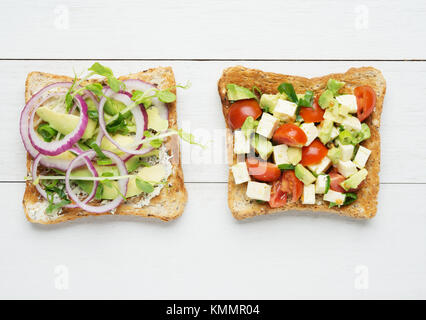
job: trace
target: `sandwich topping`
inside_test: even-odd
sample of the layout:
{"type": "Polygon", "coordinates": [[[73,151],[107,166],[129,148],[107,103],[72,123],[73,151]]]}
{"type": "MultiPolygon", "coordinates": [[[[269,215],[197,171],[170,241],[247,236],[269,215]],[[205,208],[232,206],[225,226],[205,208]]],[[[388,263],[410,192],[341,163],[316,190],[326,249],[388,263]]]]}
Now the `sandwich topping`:
{"type": "Polygon", "coordinates": [[[247,184],[246,197],[257,201],[268,203],[271,208],[285,207],[287,203],[299,202],[308,205],[321,204],[324,200],[331,207],[348,205],[357,200],[357,194],[368,174],[365,167],[372,151],[363,146],[363,142],[370,138],[370,127],[364,122],[374,110],[376,102],[376,94],[370,86],[356,87],[352,95],[339,93],[346,83],[329,78],[326,89],[317,97],[312,91],[297,93],[291,83],[283,83],[279,85],[277,94],[262,93],[255,87],[251,89],[232,84],[227,84],[227,97],[231,103],[227,115],[227,122],[234,134],[233,150],[236,155],[236,161],[231,169],[236,184],[247,184]]]}
{"type": "Polygon", "coordinates": [[[24,146],[31,157],[31,175],[26,178],[33,183],[42,201],[29,208],[29,214],[37,218],[52,219],[63,213],[62,208],[77,208],[94,213],[115,212],[116,208],[124,202],[139,208],[148,205],[151,199],[158,195],[163,188],[170,186],[168,180],[174,169],[172,163],[173,153],[166,148],[165,143],[171,136],[175,135],[192,144],[197,144],[191,134],[170,127],[168,104],[175,101],[176,97],[171,88],[161,90],[154,84],[135,79],[121,81],[115,78],[111,70],[96,62],[88,69],[88,73],[79,80],[76,75],[72,82],[56,82],[45,87],[33,95],[22,111],[20,121],[20,132],[24,146]],[[97,81],[86,80],[95,75],[104,76],[105,80],[97,81]],[[40,210],[44,216],[40,217],[40,210]]]}

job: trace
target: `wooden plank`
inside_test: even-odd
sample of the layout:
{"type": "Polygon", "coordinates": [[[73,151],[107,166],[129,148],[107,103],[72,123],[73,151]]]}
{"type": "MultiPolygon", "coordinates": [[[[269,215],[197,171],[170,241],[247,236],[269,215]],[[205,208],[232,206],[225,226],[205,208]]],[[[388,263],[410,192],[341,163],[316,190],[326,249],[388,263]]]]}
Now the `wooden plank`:
{"type": "MultiPolygon", "coordinates": [[[[403,170],[408,164],[413,168],[422,168],[426,159],[426,149],[419,147],[426,145],[426,135],[423,134],[426,111],[422,103],[425,86],[421,79],[425,79],[426,69],[426,62],[264,62],[255,62],[251,61],[242,63],[229,61],[218,62],[140,61],[108,61],[103,63],[109,66],[119,75],[141,70],[160,65],[171,65],[174,69],[178,83],[192,82],[192,87],[188,90],[178,90],[178,121],[185,130],[190,130],[209,146],[206,150],[184,144],[182,149],[185,177],[187,182],[227,182],[227,170],[224,153],[224,123],[216,84],[222,70],[230,65],[241,64],[270,71],[307,76],[318,76],[332,72],[342,72],[353,66],[372,65],[382,70],[387,81],[388,87],[383,114],[381,131],[382,139],[382,152],[381,181],[387,183],[426,183],[426,170],[403,170]]],[[[0,118],[0,125],[3,134],[0,154],[2,161],[0,168],[0,181],[22,180],[25,174],[24,161],[25,154],[20,138],[18,129],[19,115],[24,103],[24,85],[26,74],[31,71],[38,70],[54,73],[71,75],[73,66],[80,72],[92,64],[88,61],[0,61],[0,73],[6,76],[0,80],[0,105],[3,112],[0,118]]]]}
{"type": "Polygon", "coordinates": [[[175,58],[220,59],[426,59],[426,47],[423,40],[426,35],[426,2],[421,0],[407,1],[388,0],[366,1],[362,3],[330,0],[312,1],[291,1],[267,0],[260,3],[255,0],[242,1],[230,0],[138,1],[124,0],[119,2],[99,0],[92,1],[78,0],[67,2],[56,0],[42,1],[26,1],[3,0],[0,5],[0,37],[3,42],[0,58],[74,58],[109,59],[132,58],[167,59],[175,58]]]}
{"type": "Polygon", "coordinates": [[[24,185],[0,183],[2,222],[0,226],[0,250],[5,262],[0,264],[0,298],[69,298],[214,299],[357,298],[426,298],[426,235],[424,231],[426,212],[422,202],[426,189],[426,185],[383,185],[380,192],[378,216],[370,221],[357,221],[337,216],[303,213],[276,214],[239,222],[233,219],[226,205],[226,186],[222,184],[187,184],[189,201],[182,217],[175,221],[168,223],[133,217],[94,217],[54,226],[32,225],[26,221],[20,204],[24,185]],[[68,290],[55,289],[55,283],[61,284],[64,268],[68,271],[68,290]],[[368,288],[364,289],[366,277],[368,277],[368,288]]]}

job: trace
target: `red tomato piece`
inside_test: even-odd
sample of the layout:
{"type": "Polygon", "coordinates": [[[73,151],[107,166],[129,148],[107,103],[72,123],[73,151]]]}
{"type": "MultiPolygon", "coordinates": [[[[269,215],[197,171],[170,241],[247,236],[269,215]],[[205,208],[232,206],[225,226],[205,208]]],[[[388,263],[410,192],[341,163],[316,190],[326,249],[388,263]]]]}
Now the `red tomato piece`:
{"type": "Polygon", "coordinates": [[[328,154],[328,150],[326,146],[324,146],[320,140],[316,139],[310,144],[311,145],[302,148],[302,157],[301,164],[305,166],[307,165],[311,165],[316,164],[322,161],[323,158],[328,154]]]}
{"type": "Polygon", "coordinates": [[[289,146],[303,146],[307,141],[307,137],[304,131],[294,124],[292,123],[286,123],[279,127],[275,132],[272,139],[276,144],[285,144],[289,146]]]}
{"type": "Polygon", "coordinates": [[[281,180],[278,180],[274,182],[274,183],[271,190],[271,195],[270,199],[269,204],[271,208],[276,208],[283,207],[287,202],[287,193],[282,191],[281,186],[281,180]]]}
{"type": "Polygon", "coordinates": [[[281,190],[286,193],[288,194],[292,194],[292,200],[289,202],[296,202],[301,196],[303,189],[303,184],[296,176],[293,170],[288,170],[283,173],[283,174],[281,178],[281,190]]]}
{"type": "Polygon", "coordinates": [[[247,158],[246,161],[247,166],[249,175],[250,175],[257,180],[265,182],[272,182],[278,180],[281,175],[281,171],[278,166],[272,163],[264,161],[261,161],[255,158],[247,158]]]}
{"type": "Polygon", "coordinates": [[[313,102],[312,108],[306,107],[302,107],[300,110],[300,115],[304,120],[304,122],[309,123],[316,122],[320,122],[324,119],[323,116],[325,112],[319,105],[318,103],[318,99],[315,99],[314,104],[313,102]]]}
{"type": "Polygon", "coordinates": [[[361,122],[365,120],[373,111],[374,108],[376,104],[376,94],[374,90],[369,86],[361,86],[355,88],[354,93],[356,97],[357,103],[357,114],[358,118],[361,122]]]}
{"type": "Polygon", "coordinates": [[[340,185],[342,182],[346,180],[346,178],[334,170],[333,170],[329,173],[330,179],[330,189],[334,191],[344,193],[346,192],[340,185]]]}
{"type": "Polygon", "coordinates": [[[260,107],[258,103],[255,99],[249,99],[245,100],[240,100],[233,103],[228,110],[227,121],[230,127],[234,130],[241,128],[245,121],[247,117],[252,116],[255,120],[260,117],[262,113],[262,109],[260,107]]]}

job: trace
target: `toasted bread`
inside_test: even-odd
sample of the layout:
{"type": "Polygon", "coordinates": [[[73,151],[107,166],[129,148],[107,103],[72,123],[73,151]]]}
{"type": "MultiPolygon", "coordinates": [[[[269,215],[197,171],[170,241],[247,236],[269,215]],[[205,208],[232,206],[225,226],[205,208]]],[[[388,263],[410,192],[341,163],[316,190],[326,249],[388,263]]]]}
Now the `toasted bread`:
{"type": "MultiPolygon", "coordinates": [[[[341,93],[352,93],[356,86],[367,85],[373,88],[377,96],[376,106],[371,116],[365,121],[370,128],[371,137],[361,144],[372,151],[366,167],[369,173],[361,188],[357,193],[358,199],[353,203],[346,206],[329,208],[328,203],[323,203],[317,194],[317,205],[304,205],[300,202],[290,203],[281,208],[271,208],[268,203],[260,203],[254,200],[250,200],[246,195],[246,184],[236,185],[231,170],[229,171],[228,190],[228,203],[233,216],[237,219],[242,219],[254,216],[293,210],[306,211],[330,212],[355,218],[373,218],[377,211],[377,201],[379,189],[380,149],[380,120],[386,88],[386,82],[381,72],[373,67],[352,68],[344,73],[327,75],[322,77],[310,78],[278,74],[254,69],[250,69],[240,66],[236,66],[225,69],[218,83],[219,94],[222,102],[222,108],[223,114],[226,120],[230,104],[227,95],[226,85],[232,83],[249,88],[256,86],[264,93],[275,94],[279,85],[284,82],[292,83],[297,93],[303,93],[307,90],[311,90],[318,94],[325,90],[328,79],[333,78],[347,83],[341,93]]],[[[231,166],[236,161],[236,157],[233,153],[232,147],[233,135],[227,124],[228,157],[231,166]]]]}
{"type": "MultiPolygon", "coordinates": [[[[153,217],[166,221],[174,219],[181,215],[185,206],[187,199],[187,193],[184,184],[183,174],[180,157],[179,140],[175,135],[167,139],[165,143],[167,153],[171,156],[172,172],[168,179],[168,185],[161,189],[159,195],[153,198],[148,205],[139,208],[130,202],[122,203],[113,214],[117,215],[130,215],[146,217],[153,217]]],[[[33,182],[27,181],[23,201],[24,209],[28,220],[34,223],[47,224],[52,224],[87,216],[98,215],[107,215],[111,213],[96,214],[84,211],[78,208],[73,209],[63,208],[61,213],[55,217],[50,217],[44,213],[46,200],[41,197],[32,183],[33,182]]],[[[138,79],[155,84],[161,89],[170,88],[175,86],[175,81],[173,72],[170,67],[160,67],[120,77],[119,80],[132,79],[138,79]]],[[[42,88],[52,83],[62,81],[72,81],[72,77],[62,76],[39,72],[32,72],[27,76],[26,83],[25,100],[27,101],[37,92],[42,88]]],[[[169,127],[177,130],[177,120],[176,101],[168,104],[169,112],[169,127]]],[[[27,153],[27,169],[29,174],[31,168],[32,160],[31,156],[27,153]]],[[[132,201],[137,201],[139,197],[132,197],[132,201]]]]}

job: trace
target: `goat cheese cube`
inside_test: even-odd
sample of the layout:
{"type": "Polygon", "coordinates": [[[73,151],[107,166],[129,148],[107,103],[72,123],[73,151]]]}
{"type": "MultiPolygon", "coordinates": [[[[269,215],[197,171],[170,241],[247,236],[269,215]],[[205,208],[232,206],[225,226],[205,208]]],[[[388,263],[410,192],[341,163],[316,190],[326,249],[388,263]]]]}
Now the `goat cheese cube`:
{"type": "Polygon", "coordinates": [[[364,168],[367,161],[372,151],[362,146],[359,146],[359,147],[353,162],[354,162],[357,167],[361,169],[364,168]]]}
{"type": "Polygon", "coordinates": [[[279,124],[279,120],[277,118],[266,112],[264,112],[260,120],[257,128],[256,133],[263,136],[268,139],[270,139],[277,128],[279,124]]]}
{"type": "Polygon", "coordinates": [[[246,162],[239,162],[231,167],[235,183],[236,184],[241,184],[250,181],[250,178],[247,167],[246,162]]]}
{"type": "Polygon", "coordinates": [[[355,165],[352,161],[345,161],[339,160],[337,164],[337,168],[339,173],[341,174],[346,178],[356,173],[357,171],[357,169],[355,165]]]}
{"type": "Polygon", "coordinates": [[[320,194],[324,194],[326,189],[329,176],[324,174],[322,174],[317,177],[317,178],[315,186],[315,193],[320,194]]]}
{"type": "Polygon", "coordinates": [[[331,161],[327,156],[323,158],[320,163],[312,165],[308,165],[308,168],[313,172],[318,175],[321,173],[325,172],[331,165],[331,161]]]}
{"type": "Polygon", "coordinates": [[[237,154],[243,154],[250,153],[250,139],[247,137],[245,135],[241,130],[238,130],[234,131],[234,153],[237,154]]]}
{"type": "Polygon", "coordinates": [[[315,204],[315,185],[313,184],[309,184],[311,185],[304,185],[303,193],[302,198],[302,204],[315,204]]]}
{"type": "Polygon", "coordinates": [[[347,116],[346,118],[345,116],[341,123],[345,129],[352,131],[356,131],[357,132],[361,130],[361,123],[357,117],[351,116],[347,116]]]}
{"type": "Polygon", "coordinates": [[[305,145],[305,146],[309,146],[318,136],[319,132],[317,128],[314,124],[315,123],[303,123],[300,127],[305,133],[307,137],[307,141],[305,145]]]}
{"type": "Polygon", "coordinates": [[[352,159],[353,154],[354,150],[354,146],[351,144],[345,145],[341,144],[339,147],[342,151],[342,155],[341,160],[344,161],[348,161],[352,159]]]}
{"type": "Polygon", "coordinates": [[[286,100],[280,99],[278,99],[278,101],[275,107],[273,112],[274,116],[280,119],[280,120],[287,121],[293,119],[295,119],[296,110],[297,108],[297,104],[286,100]]]}
{"type": "Polygon", "coordinates": [[[331,136],[330,140],[333,140],[339,136],[340,132],[337,128],[333,126],[331,134],[331,136]]]}
{"type": "Polygon", "coordinates": [[[276,165],[285,164],[289,164],[288,153],[288,146],[284,144],[280,144],[282,145],[277,145],[273,147],[273,155],[274,161],[276,165]]]}
{"type": "Polygon", "coordinates": [[[336,100],[342,105],[346,107],[350,114],[351,113],[356,113],[357,111],[357,102],[356,97],[355,95],[351,95],[347,94],[345,95],[341,95],[336,97],[336,100]]]}
{"type": "Polygon", "coordinates": [[[246,193],[247,197],[251,198],[252,199],[264,201],[270,201],[271,186],[265,183],[256,182],[252,181],[249,181],[247,187],[246,193]]]}
{"type": "Polygon", "coordinates": [[[330,189],[324,196],[323,199],[325,201],[336,203],[338,205],[342,205],[344,202],[346,197],[344,193],[337,192],[330,189]]]}

